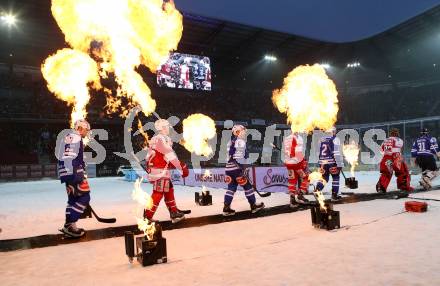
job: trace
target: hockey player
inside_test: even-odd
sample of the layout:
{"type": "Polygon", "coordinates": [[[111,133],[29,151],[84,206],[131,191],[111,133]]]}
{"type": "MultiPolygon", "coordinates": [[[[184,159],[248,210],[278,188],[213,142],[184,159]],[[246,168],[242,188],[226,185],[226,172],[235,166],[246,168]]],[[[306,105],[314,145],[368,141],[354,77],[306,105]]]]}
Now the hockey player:
{"type": "Polygon", "coordinates": [[[243,189],[250,206],[252,213],[256,213],[265,207],[263,203],[256,203],[256,200],[253,187],[249,181],[245,172],[248,155],[246,147],[246,128],[241,125],[234,125],[232,129],[232,134],[231,139],[228,143],[227,147],[228,151],[228,160],[225,171],[228,191],[225,193],[224,201],[223,216],[230,216],[235,214],[235,210],[231,209],[231,205],[233,198],[239,184],[243,189]]]}
{"type": "Polygon", "coordinates": [[[308,168],[308,164],[304,157],[305,150],[303,140],[301,136],[296,132],[295,132],[285,138],[283,144],[284,159],[284,163],[288,171],[288,189],[291,197],[290,201],[290,205],[293,209],[299,204],[303,204],[309,201],[303,196],[308,192],[309,181],[308,177],[309,173],[308,168]],[[300,185],[299,188],[297,187],[298,181],[300,181],[300,185]]]}
{"type": "Polygon", "coordinates": [[[191,81],[190,66],[191,62],[191,58],[187,57],[185,57],[183,62],[180,67],[180,77],[181,85],[178,87],[182,88],[187,89],[192,89],[193,87],[191,81]]]}
{"type": "Polygon", "coordinates": [[[404,142],[400,137],[399,130],[393,127],[390,131],[390,137],[386,138],[382,144],[381,149],[383,157],[380,163],[380,171],[381,175],[377,184],[376,187],[377,192],[385,193],[392,177],[394,171],[397,178],[397,187],[401,190],[412,191],[413,189],[410,185],[410,176],[408,167],[403,158],[401,152],[404,142]]]}
{"type": "Polygon", "coordinates": [[[76,223],[87,207],[90,201],[90,189],[86,178],[84,156],[84,145],[82,138],[86,137],[90,129],[89,123],[83,119],[79,119],[74,124],[74,131],[68,134],[64,139],[63,145],[59,151],[63,153],[59,155],[58,168],[58,172],[61,183],[65,183],[68,199],[65,215],[65,222],[64,227],[60,230],[67,236],[77,238],[83,236],[85,233],[84,229],[76,227],[76,223]]]}
{"type": "Polygon", "coordinates": [[[170,125],[168,121],[164,119],[159,119],[154,124],[156,129],[159,133],[152,137],[149,143],[148,151],[146,159],[146,167],[148,175],[148,179],[153,185],[153,192],[151,196],[152,200],[152,206],[144,210],[144,217],[151,221],[158,206],[162,198],[165,197],[165,203],[170,213],[170,217],[173,223],[177,223],[185,218],[184,213],[178,210],[175,200],[173,185],[171,181],[171,169],[177,168],[182,173],[182,177],[187,177],[189,173],[187,165],[179,161],[172,147],[173,143],[169,136],[170,130],[170,125]]]}
{"type": "MultiPolygon", "coordinates": [[[[332,200],[335,201],[342,199],[339,195],[339,189],[340,173],[344,165],[342,156],[341,151],[341,144],[339,138],[336,137],[336,128],[333,127],[328,131],[331,135],[323,137],[320,142],[319,159],[320,171],[324,180],[328,183],[331,174],[332,180],[332,200]]],[[[317,184],[317,190],[321,191],[324,187],[324,183],[320,181],[317,184]]]]}
{"type": "Polygon", "coordinates": [[[422,176],[420,182],[424,189],[428,190],[432,188],[431,182],[439,175],[439,172],[436,163],[436,159],[440,158],[440,154],[438,144],[436,138],[430,136],[427,128],[422,128],[419,139],[418,137],[413,144],[411,151],[411,162],[412,166],[417,165],[422,169],[422,176]]]}

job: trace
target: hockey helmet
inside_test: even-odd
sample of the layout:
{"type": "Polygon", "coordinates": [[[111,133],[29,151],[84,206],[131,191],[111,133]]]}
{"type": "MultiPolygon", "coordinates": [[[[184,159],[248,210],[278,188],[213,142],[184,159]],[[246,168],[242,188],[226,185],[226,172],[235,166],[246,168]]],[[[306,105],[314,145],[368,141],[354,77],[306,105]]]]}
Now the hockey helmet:
{"type": "Polygon", "coordinates": [[[336,127],[332,127],[330,128],[326,131],[327,133],[336,134],[337,130],[336,127]]]}
{"type": "Polygon", "coordinates": [[[233,135],[237,136],[241,135],[239,134],[246,130],[246,128],[242,125],[235,125],[232,127],[232,131],[233,135]]]}
{"type": "Polygon", "coordinates": [[[81,127],[82,128],[89,131],[90,129],[90,124],[84,119],[78,119],[80,120],[76,120],[74,124],[74,129],[77,130],[81,127]]]}
{"type": "Polygon", "coordinates": [[[154,126],[157,131],[162,131],[164,129],[169,127],[170,125],[170,123],[165,119],[159,119],[155,121],[154,126]]]}
{"type": "Polygon", "coordinates": [[[389,132],[390,136],[394,137],[398,137],[400,136],[400,132],[399,129],[395,128],[391,128],[389,132]]]}

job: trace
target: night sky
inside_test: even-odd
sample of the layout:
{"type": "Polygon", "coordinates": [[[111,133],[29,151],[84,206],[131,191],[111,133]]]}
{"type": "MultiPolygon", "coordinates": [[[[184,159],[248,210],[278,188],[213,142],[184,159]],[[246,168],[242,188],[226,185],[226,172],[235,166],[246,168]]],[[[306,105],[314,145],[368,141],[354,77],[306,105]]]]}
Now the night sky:
{"type": "Polygon", "coordinates": [[[440,0],[307,0],[303,1],[287,0],[219,0],[215,1],[211,0],[175,0],[176,6],[181,10],[185,12],[239,23],[311,38],[333,42],[348,42],[358,40],[372,36],[388,29],[435,6],[440,4],[440,0]]]}

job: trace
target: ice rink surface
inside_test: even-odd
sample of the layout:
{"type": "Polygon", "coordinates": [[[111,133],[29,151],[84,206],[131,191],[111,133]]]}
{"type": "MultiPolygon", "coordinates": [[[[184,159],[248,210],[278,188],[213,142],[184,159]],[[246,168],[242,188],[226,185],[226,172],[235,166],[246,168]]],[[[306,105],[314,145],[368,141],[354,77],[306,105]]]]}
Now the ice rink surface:
{"type": "MultiPolygon", "coordinates": [[[[137,263],[130,265],[125,254],[123,237],[38,249],[0,253],[0,265],[1,285],[130,285],[134,284],[149,285],[310,285],[314,284],[345,285],[438,285],[440,281],[440,248],[437,243],[440,232],[440,202],[430,201],[427,214],[402,213],[405,200],[376,200],[361,203],[338,205],[334,207],[341,212],[342,229],[330,232],[312,228],[310,214],[306,211],[200,227],[165,231],[168,247],[168,263],[144,268],[137,263]]],[[[22,237],[53,233],[62,225],[65,202],[65,193],[61,184],[53,180],[47,181],[7,183],[0,184],[0,226],[3,230],[0,239],[22,237]]],[[[133,210],[136,206],[130,196],[133,184],[118,178],[98,178],[89,180],[92,190],[92,205],[103,216],[115,216],[118,220],[117,225],[134,224],[133,210]]],[[[222,206],[223,190],[212,190],[214,205],[200,208],[194,204],[194,192],[201,189],[185,187],[176,187],[176,195],[179,208],[191,208],[194,216],[220,213],[222,206]]],[[[356,176],[361,187],[356,192],[375,192],[374,187],[378,174],[374,172],[359,172],[356,176]]],[[[261,200],[268,206],[287,204],[288,198],[287,194],[276,194],[261,200]]],[[[247,210],[249,205],[240,191],[232,203],[235,210],[247,210]]],[[[92,219],[80,220],[80,226],[90,229],[108,227],[92,219]]],[[[440,199],[440,191],[433,191],[413,196],[440,199]]],[[[168,212],[162,203],[157,215],[158,219],[168,219],[168,212]]],[[[144,189],[151,193],[150,184],[143,184],[144,189]]],[[[413,176],[413,186],[417,185],[417,177],[413,176]]],[[[396,189],[393,181],[390,189],[396,189]]]]}

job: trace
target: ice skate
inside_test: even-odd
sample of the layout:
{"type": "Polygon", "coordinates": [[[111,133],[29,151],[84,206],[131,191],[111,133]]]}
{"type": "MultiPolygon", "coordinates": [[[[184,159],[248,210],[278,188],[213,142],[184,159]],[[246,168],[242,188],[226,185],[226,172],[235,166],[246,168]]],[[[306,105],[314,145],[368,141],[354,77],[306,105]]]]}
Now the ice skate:
{"type": "Polygon", "coordinates": [[[262,203],[254,204],[252,204],[251,207],[251,211],[252,213],[256,213],[263,209],[265,207],[264,203],[260,202],[262,203]]]}
{"type": "Polygon", "coordinates": [[[223,210],[223,216],[231,216],[235,215],[236,211],[235,213],[235,210],[231,209],[230,205],[226,204],[225,203],[223,210]]]}
{"type": "Polygon", "coordinates": [[[81,228],[77,228],[76,225],[76,223],[68,223],[70,224],[65,224],[64,226],[60,231],[65,234],[66,237],[75,238],[79,238],[81,237],[85,234],[85,230],[81,228]]]}

